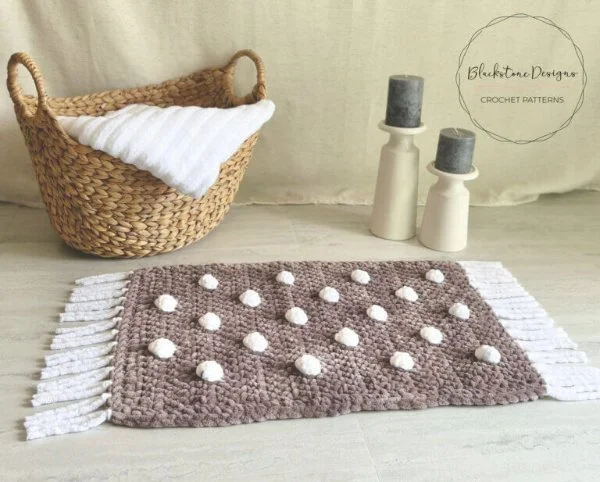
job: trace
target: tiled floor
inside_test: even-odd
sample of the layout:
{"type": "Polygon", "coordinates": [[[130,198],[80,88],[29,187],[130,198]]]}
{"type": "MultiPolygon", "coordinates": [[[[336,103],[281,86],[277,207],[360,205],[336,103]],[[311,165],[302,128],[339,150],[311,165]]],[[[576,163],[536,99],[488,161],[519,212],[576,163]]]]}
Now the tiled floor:
{"type": "Polygon", "coordinates": [[[562,403],[549,401],[490,408],[443,408],[412,412],[362,413],[327,419],[282,421],[215,429],[136,430],[107,425],[83,434],[59,437],[27,443],[23,441],[22,418],[31,412],[28,402],[61,305],[75,277],[161,264],[320,259],[477,259],[502,261],[588,354],[592,363],[600,367],[600,193],[578,193],[546,197],[537,203],[507,208],[473,208],[472,213],[470,247],[454,256],[423,249],[416,240],[401,243],[377,239],[369,235],[366,225],[370,209],[358,206],[255,206],[234,208],[221,226],[203,241],[175,253],[147,259],[123,261],[94,259],[66,248],[51,231],[44,211],[0,204],[0,327],[3,342],[0,353],[0,480],[165,480],[177,478],[193,480],[271,480],[276,481],[397,480],[596,480],[600,471],[600,403],[562,403]]]}

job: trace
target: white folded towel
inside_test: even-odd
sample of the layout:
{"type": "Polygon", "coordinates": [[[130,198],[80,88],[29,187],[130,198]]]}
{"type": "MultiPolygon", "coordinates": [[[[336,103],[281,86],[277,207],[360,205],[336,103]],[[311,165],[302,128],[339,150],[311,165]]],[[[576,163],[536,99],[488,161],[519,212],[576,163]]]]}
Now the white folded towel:
{"type": "Polygon", "coordinates": [[[99,117],[84,116],[74,117],[58,117],[59,122],[67,133],[83,144],[105,152],[139,169],[148,171],[168,185],[183,193],[196,198],[203,196],[218,178],[220,167],[235,153],[245,140],[260,129],[273,115],[276,106],[269,100],[262,100],[256,103],[228,109],[174,106],[165,108],[140,104],[133,104],[99,117]]]}

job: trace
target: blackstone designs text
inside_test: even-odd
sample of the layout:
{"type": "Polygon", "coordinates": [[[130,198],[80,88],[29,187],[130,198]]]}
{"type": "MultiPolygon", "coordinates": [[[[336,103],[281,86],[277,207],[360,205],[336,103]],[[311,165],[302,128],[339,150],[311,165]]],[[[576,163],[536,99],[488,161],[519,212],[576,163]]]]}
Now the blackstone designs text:
{"type": "Polygon", "coordinates": [[[551,69],[553,70],[546,70],[540,65],[533,65],[529,68],[525,70],[516,69],[508,65],[501,65],[496,62],[491,70],[486,70],[486,64],[482,62],[479,65],[469,66],[467,80],[486,79],[528,79],[532,80],[541,79],[548,79],[560,82],[564,78],[574,78],[580,73],[573,71],[551,69]]]}

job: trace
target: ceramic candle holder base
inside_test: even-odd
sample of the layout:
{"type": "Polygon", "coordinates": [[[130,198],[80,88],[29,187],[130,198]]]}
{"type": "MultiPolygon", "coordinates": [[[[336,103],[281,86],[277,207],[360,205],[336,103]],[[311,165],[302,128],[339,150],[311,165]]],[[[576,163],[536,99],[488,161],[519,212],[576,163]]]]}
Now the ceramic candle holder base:
{"type": "Polygon", "coordinates": [[[476,179],[480,173],[474,165],[472,171],[466,174],[453,174],[436,169],[433,161],[426,168],[440,179],[429,190],[419,236],[420,242],[425,246],[436,251],[454,252],[463,250],[467,245],[468,234],[469,204],[470,194],[463,182],[476,179]]]}
{"type": "Polygon", "coordinates": [[[415,128],[405,128],[388,126],[384,121],[379,123],[379,128],[389,133],[390,137],[388,143],[382,147],[376,188],[370,225],[371,232],[376,236],[392,240],[404,240],[414,237],[416,233],[416,212],[419,165],[419,150],[414,144],[414,136],[425,131],[427,127],[423,124],[415,128]]]}

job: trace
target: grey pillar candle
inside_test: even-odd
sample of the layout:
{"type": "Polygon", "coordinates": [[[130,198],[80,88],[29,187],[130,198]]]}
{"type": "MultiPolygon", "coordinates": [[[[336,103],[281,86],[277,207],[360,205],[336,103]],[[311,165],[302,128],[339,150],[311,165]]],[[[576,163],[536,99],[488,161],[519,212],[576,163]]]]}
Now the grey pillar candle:
{"type": "Polygon", "coordinates": [[[424,86],[424,78],[412,75],[395,75],[389,77],[386,117],[385,122],[388,126],[410,128],[420,127],[422,103],[424,86]]]}
{"type": "Polygon", "coordinates": [[[471,172],[472,168],[472,160],[475,142],[475,134],[468,130],[460,128],[445,128],[440,131],[435,164],[435,168],[448,173],[461,174],[465,174],[471,172]]]}

